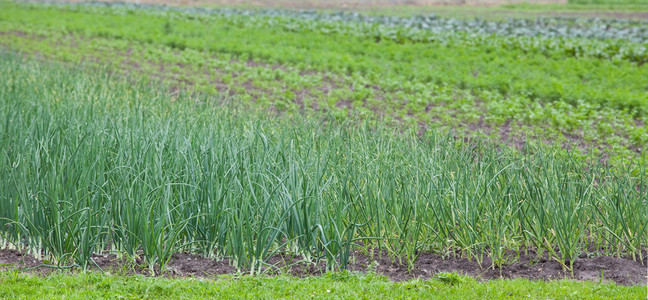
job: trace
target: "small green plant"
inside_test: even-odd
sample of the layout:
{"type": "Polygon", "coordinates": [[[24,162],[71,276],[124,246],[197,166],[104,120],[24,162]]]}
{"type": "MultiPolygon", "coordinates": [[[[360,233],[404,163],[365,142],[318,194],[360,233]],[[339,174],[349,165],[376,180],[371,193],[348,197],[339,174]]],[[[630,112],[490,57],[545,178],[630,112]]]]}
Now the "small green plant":
{"type": "Polygon", "coordinates": [[[457,274],[455,273],[449,273],[443,272],[436,275],[436,278],[440,281],[446,284],[451,285],[457,285],[465,282],[465,277],[457,274]]]}

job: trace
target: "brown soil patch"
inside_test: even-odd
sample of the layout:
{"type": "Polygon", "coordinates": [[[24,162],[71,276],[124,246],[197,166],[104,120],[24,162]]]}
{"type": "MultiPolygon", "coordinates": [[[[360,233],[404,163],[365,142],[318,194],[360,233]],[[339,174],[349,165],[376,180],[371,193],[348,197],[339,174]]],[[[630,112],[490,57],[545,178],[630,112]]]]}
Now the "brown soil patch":
{"type": "MultiPolygon", "coordinates": [[[[554,260],[548,260],[546,255],[539,257],[532,251],[520,254],[513,262],[498,268],[492,268],[490,258],[484,258],[481,265],[474,259],[470,260],[462,257],[444,257],[437,254],[422,254],[411,268],[406,264],[390,258],[386,253],[369,255],[356,250],[352,255],[348,267],[350,271],[362,273],[372,272],[383,275],[394,281],[404,281],[412,279],[429,279],[442,272],[452,272],[471,276],[480,280],[507,279],[522,278],[532,280],[557,280],[572,277],[563,268],[561,264],[554,260]]],[[[580,258],[574,264],[574,280],[602,282],[614,282],[621,285],[648,285],[648,270],[646,265],[630,259],[607,256],[600,256],[591,258],[580,258]]],[[[224,274],[236,274],[239,270],[232,266],[228,259],[217,260],[186,253],[179,253],[174,255],[162,276],[173,277],[211,277],[224,274]]],[[[271,256],[267,261],[268,266],[263,268],[263,274],[287,274],[298,277],[318,276],[327,272],[325,262],[315,263],[305,263],[300,256],[284,255],[271,256]]],[[[97,265],[104,271],[109,271],[118,274],[148,274],[148,270],[141,261],[129,262],[111,255],[93,257],[97,265]]],[[[0,250],[0,269],[14,269],[23,270],[40,266],[42,262],[13,250],[0,250]]],[[[48,275],[55,269],[43,267],[26,271],[38,275],[48,275]]],[[[647,255],[645,250],[643,256],[647,255]]]]}
{"type": "Polygon", "coordinates": [[[0,269],[15,268],[23,269],[32,268],[42,264],[42,262],[30,256],[25,255],[20,252],[13,250],[6,249],[4,250],[0,250],[0,269]]]}

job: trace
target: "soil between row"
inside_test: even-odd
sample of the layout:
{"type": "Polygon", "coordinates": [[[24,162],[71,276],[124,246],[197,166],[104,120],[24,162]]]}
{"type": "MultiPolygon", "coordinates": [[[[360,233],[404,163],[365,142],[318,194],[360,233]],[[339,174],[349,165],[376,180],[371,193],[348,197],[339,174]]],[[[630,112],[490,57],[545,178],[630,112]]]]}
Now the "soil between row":
{"type": "MultiPolygon", "coordinates": [[[[572,279],[584,281],[609,282],[627,286],[648,284],[648,267],[646,263],[626,258],[607,256],[583,257],[574,262],[573,278],[556,260],[548,260],[545,255],[539,258],[533,250],[522,253],[511,263],[503,265],[501,269],[491,267],[491,260],[485,256],[480,265],[476,260],[457,256],[444,257],[438,254],[422,253],[411,268],[405,263],[394,260],[385,253],[374,252],[373,257],[359,251],[354,251],[349,261],[348,270],[353,272],[366,273],[371,272],[385,276],[394,281],[405,281],[413,279],[429,279],[442,272],[451,272],[474,277],[480,280],[509,279],[549,280],[572,279]]],[[[208,278],[226,274],[248,273],[250,270],[237,270],[228,259],[212,259],[189,253],[178,253],[173,256],[166,269],[157,275],[176,278],[193,277],[208,278]]],[[[308,263],[298,256],[282,254],[269,258],[262,273],[268,275],[284,274],[301,278],[326,274],[327,270],[325,262],[308,263]]],[[[58,269],[44,266],[44,262],[16,250],[6,249],[0,251],[0,270],[14,269],[45,277],[58,269]]],[[[96,264],[93,269],[120,274],[133,274],[150,275],[148,268],[139,262],[133,262],[111,255],[96,255],[93,259],[96,264]]],[[[646,257],[646,250],[642,257],[646,257]]]]}

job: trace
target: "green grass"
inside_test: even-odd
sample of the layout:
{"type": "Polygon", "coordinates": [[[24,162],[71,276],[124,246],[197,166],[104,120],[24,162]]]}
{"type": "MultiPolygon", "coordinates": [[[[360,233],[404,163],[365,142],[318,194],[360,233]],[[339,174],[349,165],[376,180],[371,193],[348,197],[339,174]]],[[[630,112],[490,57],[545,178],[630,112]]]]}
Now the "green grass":
{"type": "Polygon", "coordinates": [[[308,262],[325,261],[329,269],[346,268],[351,249],[384,249],[403,263],[413,263],[421,251],[447,253],[458,251],[480,262],[485,253],[493,259],[493,268],[515,260],[518,249],[532,247],[564,263],[567,269],[592,245],[610,255],[626,254],[645,261],[639,252],[647,243],[645,233],[648,223],[645,162],[605,168],[596,156],[591,159],[553,147],[527,147],[523,153],[493,144],[467,143],[431,131],[419,137],[414,130],[387,128],[375,123],[349,120],[342,122],[326,117],[291,116],[271,117],[261,112],[239,109],[235,101],[181,91],[173,98],[160,86],[112,78],[100,70],[86,70],[32,62],[5,53],[0,60],[0,192],[0,226],[4,242],[43,256],[56,266],[91,266],[90,255],[110,249],[129,259],[142,258],[152,271],[167,264],[172,254],[180,251],[231,258],[237,266],[256,273],[267,258],[280,251],[302,255],[308,262]]]}
{"type": "Polygon", "coordinates": [[[437,279],[427,280],[417,280],[395,283],[378,276],[369,275],[361,276],[343,273],[332,273],[324,276],[301,279],[286,277],[268,277],[226,276],[216,280],[196,279],[172,279],[131,276],[120,276],[85,273],[76,275],[58,274],[46,277],[37,277],[3,271],[0,275],[0,298],[9,299],[47,298],[52,299],[113,299],[118,298],[141,299],[157,298],[178,299],[276,299],[280,298],[293,299],[313,298],[318,299],[502,299],[520,298],[529,299],[642,299],[646,294],[645,287],[625,287],[612,284],[603,284],[567,281],[536,282],[524,280],[497,280],[486,282],[478,282],[468,277],[452,276],[456,280],[450,281],[437,279]]]}

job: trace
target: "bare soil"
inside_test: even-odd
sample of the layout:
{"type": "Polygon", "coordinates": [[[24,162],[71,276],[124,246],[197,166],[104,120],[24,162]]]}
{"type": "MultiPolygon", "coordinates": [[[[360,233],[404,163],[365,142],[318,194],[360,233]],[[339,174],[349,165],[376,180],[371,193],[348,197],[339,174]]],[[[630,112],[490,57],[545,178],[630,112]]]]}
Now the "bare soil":
{"type": "MultiPolygon", "coordinates": [[[[648,285],[648,271],[646,262],[642,263],[631,259],[610,256],[582,257],[575,261],[573,278],[556,260],[549,260],[546,255],[539,257],[532,251],[509,257],[514,261],[502,266],[502,268],[492,267],[490,258],[485,257],[480,265],[476,260],[458,256],[443,256],[430,253],[421,254],[411,267],[391,258],[384,251],[381,256],[377,251],[371,256],[356,250],[349,261],[348,270],[361,273],[373,272],[385,276],[394,281],[404,281],[412,279],[428,279],[442,272],[452,272],[472,276],[480,280],[507,279],[522,278],[532,280],[553,280],[572,278],[576,280],[602,282],[614,282],[621,285],[648,285]]],[[[231,265],[230,259],[215,260],[188,253],[179,253],[174,255],[164,272],[156,272],[160,275],[174,278],[193,277],[212,277],[225,274],[235,274],[240,271],[231,265]]],[[[267,261],[268,266],[263,269],[265,274],[287,274],[298,277],[318,276],[327,272],[325,262],[315,263],[306,263],[301,257],[283,254],[270,257],[267,261]]],[[[47,275],[54,272],[53,268],[39,267],[43,262],[14,250],[0,250],[0,269],[16,269],[39,275],[47,275]]],[[[101,270],[121,274],[137,274],[150,275],[149,271],[140,261],[130,262],[112,255],[105,255],[92,258],[101,270]]],[[[643,258],[647,255],[644,250],[643,258]]]]}

